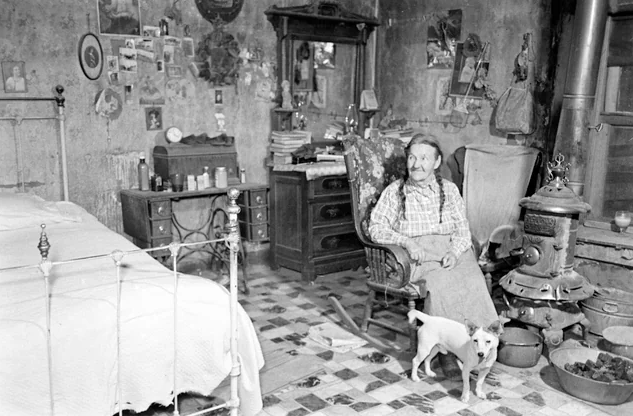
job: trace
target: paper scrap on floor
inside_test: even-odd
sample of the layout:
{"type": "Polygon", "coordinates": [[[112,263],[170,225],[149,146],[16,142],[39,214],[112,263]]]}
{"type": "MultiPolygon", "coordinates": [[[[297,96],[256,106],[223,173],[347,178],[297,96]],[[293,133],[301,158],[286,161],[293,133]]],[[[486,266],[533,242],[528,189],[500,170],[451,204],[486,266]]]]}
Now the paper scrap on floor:
{"type": "Polygon", "coordinates": [[[322,324],[311,327],[308,333],[308,338],[316,342],[323,347],[338,353],[344,353],[360,347],[366,344],[368,342],[363,339],[330,322],[327,322],[322,324]]]}

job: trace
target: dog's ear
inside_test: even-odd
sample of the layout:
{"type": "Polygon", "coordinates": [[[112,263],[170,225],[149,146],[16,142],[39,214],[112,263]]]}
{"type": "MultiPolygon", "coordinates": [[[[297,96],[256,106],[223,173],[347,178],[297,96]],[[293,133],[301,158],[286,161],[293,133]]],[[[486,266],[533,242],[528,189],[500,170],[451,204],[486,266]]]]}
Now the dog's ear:
{"type": "Polygon", "coordinates": [[[494,322],[488,327],[488,331],[496,335],[497,336],[501,336],[503,333],[503,327],[502,323],[498,320],[494,322]]]}
{"type": "Polygon", "coordinates": [[[467,329],[468,335],[471,336],[477,331],[478,327],[477,325],[476,325],[472,322],[468,320],[465,320],[465,324],[467,329]]]}

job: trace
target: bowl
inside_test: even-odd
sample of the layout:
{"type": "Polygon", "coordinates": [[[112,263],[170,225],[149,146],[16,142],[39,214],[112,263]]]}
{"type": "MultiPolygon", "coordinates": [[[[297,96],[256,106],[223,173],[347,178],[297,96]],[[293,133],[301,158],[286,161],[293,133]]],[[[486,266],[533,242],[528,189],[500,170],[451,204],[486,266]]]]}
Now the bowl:
{"type": "Polygon", "coordinates": [[[543,340],[540,335],[529,330],[516,327],[506,327],[500,338],[497,360],[501,363],[512,367],[527,368],[535,366],[539,360],[543,350],[543,340]]]}
{"type": "Polygon", "coordinates": [[[604,339],[604,347],[607,351],[633,360],[633,327],[629,326],[611,326],[603,330],[602,334],[604,339]]]}
{"type": "MultiPolygon", "coordinates": [[[[581,347],[575,348],[565,348],[563,347],[550,352],[549,356],[550,360],[556,371],[560,383],[563,389],[571,395],[584,400],[599,404],[616,405],[621,404],[628,400],[633,392],[633,383],[612,383],[593,380],[572,373],[564,369],[566,363],[572,364],[576,362],[585,362],[588,360],[596,361],[597,357],[603,351],[581,347]]],[[[623,358],[628,361],[633,364],[633,361],[623,358]]]]}

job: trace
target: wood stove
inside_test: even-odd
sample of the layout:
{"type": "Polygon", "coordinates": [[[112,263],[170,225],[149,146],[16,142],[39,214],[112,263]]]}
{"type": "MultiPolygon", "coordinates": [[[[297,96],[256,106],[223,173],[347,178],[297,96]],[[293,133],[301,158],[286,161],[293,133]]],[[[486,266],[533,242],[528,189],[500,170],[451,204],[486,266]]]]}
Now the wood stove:
{"type": "Polygon", "coordinates": [[[568,187],[566,174],[569,169],[569,163],[565,164],[563,155],[559,154],[553,162],[548,163],[548,184],[537,191],[534,195],[522,199],[519,204],[525,208],[523,246],[517,251],[520,256],[520,265],[502,278],[500,284],[504,291],[504,299],[508,308],[507,317],[527,324],[533,328],[539,328],[550,351],[558,346],[563,340],[563,330],[572,325],[581,324],[586,338],[590,323],[582,312],[577,302],[591,297],[594,290],[590,281],[573,270],[576,238],[580,215],[589,211],[591,207],[583,201],[568,187]]]}

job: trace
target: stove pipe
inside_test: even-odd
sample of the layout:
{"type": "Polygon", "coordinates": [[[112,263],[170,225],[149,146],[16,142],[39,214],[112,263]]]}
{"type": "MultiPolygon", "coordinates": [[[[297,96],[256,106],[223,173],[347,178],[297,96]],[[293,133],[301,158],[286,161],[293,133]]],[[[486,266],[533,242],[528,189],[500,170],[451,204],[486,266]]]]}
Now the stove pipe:
{"type": "Polygon", "coordinates": [[[594,108],[595,96],[602,45],[604,40],[608,9],[608,2],[604,0],[577,0],[572,40],[563,97],[561,113],[554,148],[554,154],[562,153],[566,155],[571,167],[569,174],[570,184],[580,184],[580,190],[584,182],[586,169],[590,118],[594,108]]]}

